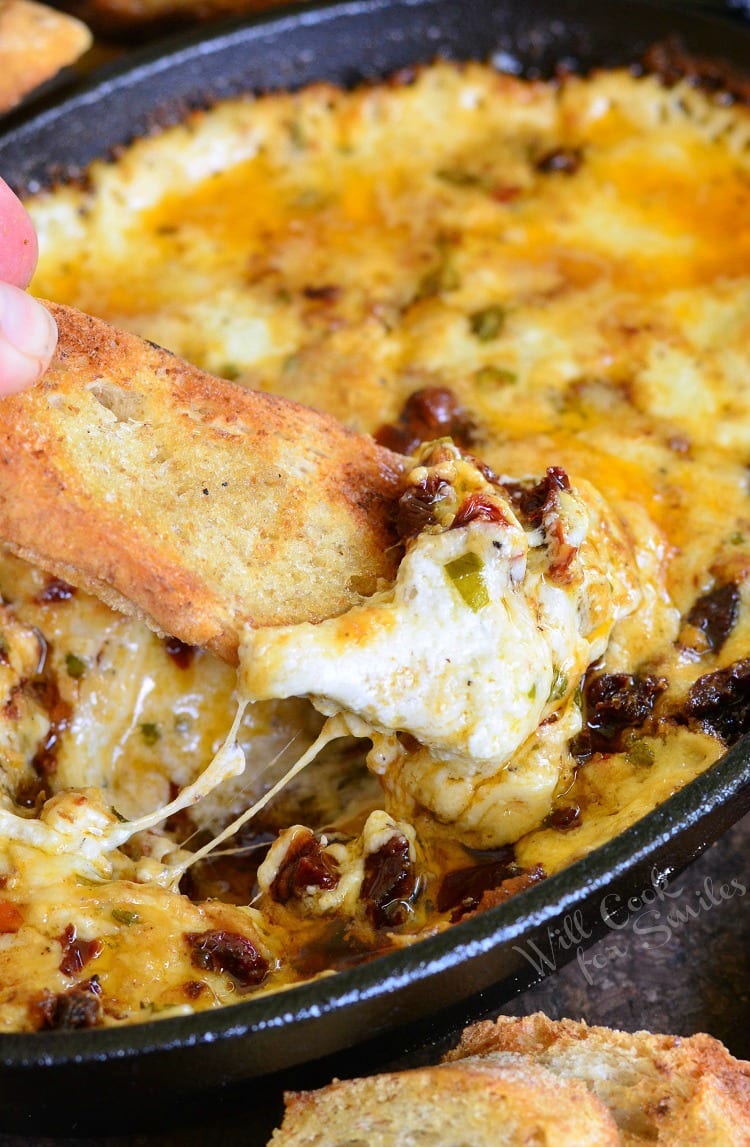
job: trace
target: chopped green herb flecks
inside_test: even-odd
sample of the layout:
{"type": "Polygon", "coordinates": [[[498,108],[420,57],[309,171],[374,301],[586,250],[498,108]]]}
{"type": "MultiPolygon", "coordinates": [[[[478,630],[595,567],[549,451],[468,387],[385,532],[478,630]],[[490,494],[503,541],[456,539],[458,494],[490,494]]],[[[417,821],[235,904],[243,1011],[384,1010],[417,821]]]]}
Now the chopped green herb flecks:
{"type": "Polygon", "coordinates": [[[157,724],[153,723],[143,723],[139,726],[143,740],[148,745],[154,745],[160,738],[161,734],[157,724]]]}
{"type": "Polygon", "coordinates": [[[653,750],[646,741],[635,739],[630,744],[626,753],[626,758],[629,763],[639,767],[651,767],[655,759],[655,755],[653,750]]]}
{"type": "Polygon", "coordinates": [[[437,260],[430,269],[425,272],[419,283],[416,295],[416,300],[432,298],[457,289],[462,285],[455,260],[455,253],[449,239],[443,235],[437,238],[437,260]]]}
{"type": "Polygon", "coordinates": [[[75,679],[81,678],[84,674],[86,670],[86,664],[83,659],[72,653],[68,653],[65,660],[66,670],[69,676],[75,679]]]}
{"type": "Polygon", "coordinates": [[[116,907],[111,910],[111,915],[114,920],[119,923],[128,926],[140,922],[140,918],[139,913],[116,907]]]}
{"type": "Polygon", "coordinates": [[[464,601],[475,613],[489,603],[489,593],[483,577],[484,562],[480,556],[471,550],[445,565],[445,571],[448,577],[464,601]]]}
{"type": "Polygon", "coordinates": [[[423,276],[420,282],[417,297],[421,299],[432,298],[447,292],[455,290],[460,286],[460,278],[456,268],[450,257],[446,256],[440,262],[423,276]]]}
{"type": "Polygon", "coordinates": [[[568,680],[567,675],[557,666],[553,666],[553,677],[548,698],[548,702],[559,700],[566,694],[568,687],[568,680]]]}
{"type": "Polygon", "coordinates": [[[491,365],[485,365],[477,370],[474,374],[474,381],[479,387],[489,390],[516,384],[518,380],[517,374],[507,369],[491,365]]]}
{"type": "Polygon", "coordinates": [[[289,126],[289,135],[294,147],[301,150],[305,148],[307,141],[305,131],[301,123],[297,120],[293,120],[289,126]]]}
{"type": "Polygon", "coordinates": [[[444,182],[457,187],[465,187],[476,186],[481,183],[480,177],[476,174],[460,168],[444,168],[438,170],[436,173],[437,178],[444,182]]]}
{"type": "Polygon", "coordinates": [[[503,326],[505,318],[505,309],[499,305],[491,305],[470,315],[469,320],[472,333],[482,342],[487,342],[497,338],[503,326]]]}

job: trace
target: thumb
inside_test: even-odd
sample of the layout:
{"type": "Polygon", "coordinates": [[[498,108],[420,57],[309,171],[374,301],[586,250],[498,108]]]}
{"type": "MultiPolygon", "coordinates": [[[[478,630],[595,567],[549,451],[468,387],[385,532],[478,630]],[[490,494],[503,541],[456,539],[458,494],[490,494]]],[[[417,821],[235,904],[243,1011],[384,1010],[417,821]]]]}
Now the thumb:
{"type": "Polygon", "coordinates": [[[38,380],[46,369],[54,352],[57,341],[57,328],[52,316],[38,301],[18,288],[0,281],[0,396],[15,393],[28,387],[38,380]]]}
{"type": "Polygon", "coordinates": [[[27,286],[32,276],[37,258],[37,241],[32,222],[23,206],[5,182],[0,177],[0,279],[23,287],[27,286]]]}

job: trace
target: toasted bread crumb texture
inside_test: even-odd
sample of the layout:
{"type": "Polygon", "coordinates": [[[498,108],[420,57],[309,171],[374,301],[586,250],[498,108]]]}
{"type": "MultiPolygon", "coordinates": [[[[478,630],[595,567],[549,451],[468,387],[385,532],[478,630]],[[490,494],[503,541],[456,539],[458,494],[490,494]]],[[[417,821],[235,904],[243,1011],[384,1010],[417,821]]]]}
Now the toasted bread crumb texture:
{"type": "Polygon", "coordinates": [[[75,582],[104,596],[131,601],[164,632],[176,633],[189,644],[212,646],[232,660],[239,625],[321,620],[360,599],[354,586],[392,576],[398,550],[389,525],[399,480],[398,468],[367,438],[350,434],[332,419],[270,395],[253,393],[202,373],[169,353],[72,310],[49,304],[61,332],[56,356],[40,385],[4,403],[0,420],[0,532],[15,550],[64,575],[75,566],[75,582]],[[190,554],[189,570],[181,557],[190,554]]]}
{"type": "Polygon", "coordinates": [[[295,1093],[286,1096],[287,1107],[283,1127],[272,1136],[273,1147],[350,1147],[357,1143],[374,1147],[417,1147],[520,1147],[527,1144],[554,1147],[614,1147],[619,1141],[615,1126],[604,1106],[580,1084],[560,1082],[552,1073],[512,1055],[498,1055],[435,1067],[335,1083],[319,1092],[295,1093]]]}
{"type": "Polygon", "coordinates": [[[640,1031],[632,1034],[565,1019],[555,1022],[540,1013],[521,1018],[501,1017],[495,1022],[479,1023],[465,1030],[457,1047],[445,1057],[448,1062],[461,1062],[464,1057],[494,1057],[497,1053],[517,1055],[554,1073],[559,1079],[581,1081],[613,1112],[623,1145],[634,1147],[650,1144],[675,1146],[693,1144],[702,1147],[744,1147],[750,1140],[750,1063],[733,1058],[720,1042],[703,1033],[683,1038],[640,1031]]]}
{"type": "Polygon", "coordinates": [[[502,1017],[466,1028],[459,1043],[440,1066],[334,1083],[316,1092],[287,1094],[283,1126],[271,1138],[272,1147],[343,1147],[361,1143],[373,1147],[426,1144],[435,1147],[492,1144],[504,1145],[613,1143],[626,1147],[744,1147],[750,1140],[750,1064],[734,1059],[720,1042],[705,1034],[683,1038],[646,1032],[627,1033],[568,1020],[554,1021],[540,1013],[522,1018],[502,1017]]]}

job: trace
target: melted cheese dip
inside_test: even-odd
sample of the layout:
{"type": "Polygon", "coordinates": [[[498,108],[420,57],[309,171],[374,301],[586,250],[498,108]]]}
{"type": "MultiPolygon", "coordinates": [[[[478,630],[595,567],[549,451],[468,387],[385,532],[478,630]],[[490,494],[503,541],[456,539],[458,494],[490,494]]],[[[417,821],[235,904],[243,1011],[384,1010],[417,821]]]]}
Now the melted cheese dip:
{"type": "Polygon", "coordinates": [[[326,409],[358,430],[408,434],[408,397],[452,393],[458,416],[425,437],[464,433],[470,450],[503,477],[509,530],[478,519],[452,531],[445,522],[410,539],[398,583],[347,616],[290,639],[283,631],[250,634],[245,685],[257,698],[240,716],[236,737],[246,759],[218,758],[223,781],[212,791],[198,780],[232,726],[234,674],[207,654],[160,641],[139,625],[11,558],[0,561],[0,804],[7,841],[0,850],[0,1029],[14,1030],[115,1024],[218,1005],[344,966],[412,940],[563,866],[613,836],[706,769],[747,726],[750,683],[750,491],[750,122],[747,111],[683,86],[616,72],[546,84],[524,82],[484,67],[437,65],[414,80],[344,93],[322,85],[297,94],[229,102],[125,150],[115,164],[94,164],[85,186],[59,188],[29,201],[42,253],[33,289],[145,335],[215,373],[326,409]],[[551,469],[564,470],[589,519],[586,536],[599,553],[562,588],[549,578],[552,530],[533,522],[535,491],[551,469]],[[497,647],[509,650],[496,724],[472,742],[472,684],[438,721],[436,659],[465,639],[484,687],[494,686],[497,647]],[[609,586],[597,633],[582,616],[610,572],[633,565],[638,589],[626,608],[609,586]],[[394,686],[394,649],[426,685],[418,697],[394,686]],[[504,607],[523,547],[527,566],[513,630],[504,607]],[[196,865],[190,857],[255,804],[259,811],[196,865]],[[320,710],[360,714],[321,734],[322,715],[292,693],[310,694],[320,710]],[[274,785],[315,744],[316,759],[263,805],[274,785]],[[486,897],[467,898],[461,870],[487,872],[486,897]],[[531,631],[542,597],[556,590],[547,623],[531,631]],[[398,608],[410,590],[425,595],[423,613],[398,608]],[[477,558],[491,603],[477,608],[477,564],[477,558]],[[713,710],[701,681],[709,676],[721,701],[713,710]],[[632,557],[609,551],[615,532],[632,557]]]}

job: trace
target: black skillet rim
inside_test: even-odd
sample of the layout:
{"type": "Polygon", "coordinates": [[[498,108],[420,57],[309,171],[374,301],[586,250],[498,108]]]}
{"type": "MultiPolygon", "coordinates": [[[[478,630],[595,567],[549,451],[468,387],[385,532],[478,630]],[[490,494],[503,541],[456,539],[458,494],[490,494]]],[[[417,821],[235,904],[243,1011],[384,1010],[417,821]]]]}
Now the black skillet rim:
{"type": "MultiPolygon", "coordinates": [[[[38,1069],[126,1060],[228,1041],[244,1041],[254,1034],[278,1032],[352,1011],[355,1016],[390,997],[421,985],[440,984],[443,973],[454,968],[484,967],[465,995],[454,987],[445,1003],[460,1002],[497,981],[486,961],[493,952],[504,952],[585,903],[593,906],[604,891],[619,887],[630,889],[649,872],[661,878],[679,871],[750,807],[750,738],[745,738],[707,771],[616,838],[511,901],[419,943],[352,970],[221,1009],[123,1027],[76,1032],[0,1034],[0,1067],[38,1069]]],[[[127,62],[104,69],[99,78],[77,85],[61,100],[48,100],[11,118],[0,138],[0,171],[9,161],[18,163],[38,128],[55,131],[60,121],[189,64],[193,60],[232,51],[269,33],[282,37],[288,29],[317,29],[329,19],[361,19],[363,14],[375,15],[446,10],[446,0],[353,0],[349,2],[300,7],[254,19],[225,22],[210,33],[200,29],[143,49],[127,62]]],[[[623,55],[634,58],[663,31],[669,18],[687,38],[719,52],[733,64],[750,66],[750,31],[702,16],[670,13],[668,9],[634,0],[609,8],[617,17],[645,21],[651,29],[623,55]]],[[[530,8],[554,10],[560,18],[591,20],[591,7],[580,0],[543,0],[530,8]]],[[[170,99],[157,123],[167,122],[190,106],[190,101],[170,99]]],[[[549,44],[542,44],[531,66],[548,71],[551,61],[549,44]]],[[[282,1056],[272,1069],[306,1061],[305,1052],[282,1056]]],[[[387,1014],[380,1031],[388,1031],[411,1017],[387,1014]]],[[[348,1033],[344,1041],[334,1038],[333,1049],[351,1045],[362,1037],[348,1033]]],[[[428,59],[444,46],[436,36],[423,58],[428,59]]],[[[254,1064],[240,1068],[240,1077],[263,1073],[254,1064]]],[[[488,43],[473,55],[488,57],[496,45],[488,43]]],[[[16,187],[35,182],[35,178],[10,179],[16,187]]],[[[370,69],[362,68],[359,75],[370,79],[370,69]]],[[[237,91],[229,85],[217,97],[237,91]]],[[[206,102],[203,89],[196,103],[206,102]]]]}

